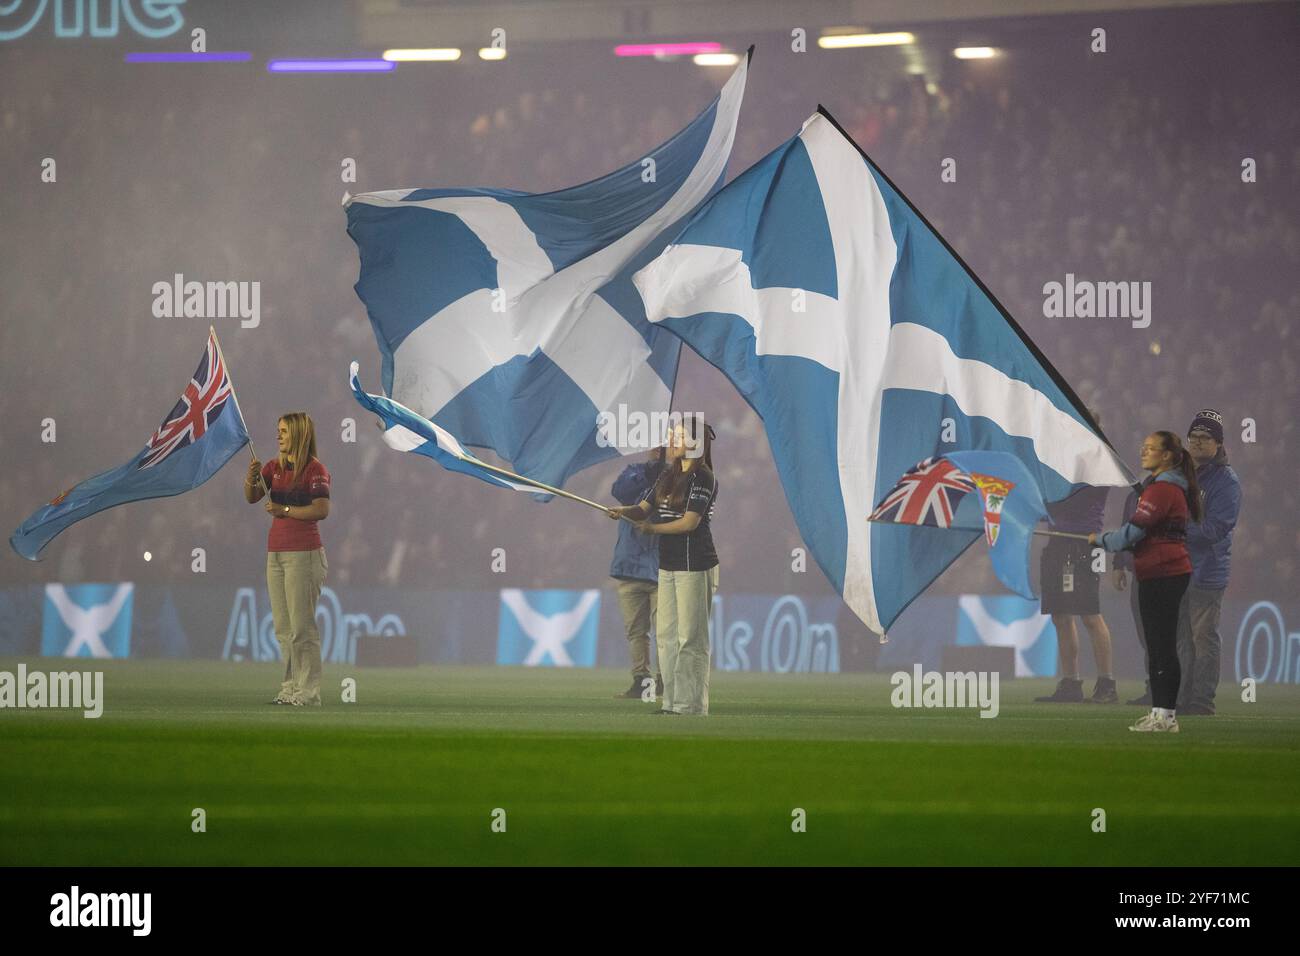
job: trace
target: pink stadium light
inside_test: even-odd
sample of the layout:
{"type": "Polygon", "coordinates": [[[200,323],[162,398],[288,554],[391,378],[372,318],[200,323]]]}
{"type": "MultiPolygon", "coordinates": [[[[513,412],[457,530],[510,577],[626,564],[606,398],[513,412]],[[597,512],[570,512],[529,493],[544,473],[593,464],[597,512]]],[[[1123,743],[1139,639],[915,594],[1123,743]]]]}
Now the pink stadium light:
{"type": "Polygon", "coordinates": [[[717,53],[722,51],[722,45],[717,42],[680,42],[676,43],[625,44],[615,47],[615,55],[620,56],[684,56],[705,53],[717,53]]]}

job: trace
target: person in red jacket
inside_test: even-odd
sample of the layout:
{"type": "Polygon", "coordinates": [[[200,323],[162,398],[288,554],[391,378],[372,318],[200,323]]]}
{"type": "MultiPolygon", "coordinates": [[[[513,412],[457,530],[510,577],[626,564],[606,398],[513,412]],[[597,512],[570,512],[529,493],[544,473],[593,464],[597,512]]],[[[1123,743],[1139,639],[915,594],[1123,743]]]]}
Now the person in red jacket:
{"type": "Polygon", "coordinates": [[[1177,653],[1177,633],[1181,601],[1190,581],[1192,567],[1185,539],[1189,518],[1201,520],[1201,505],[1194,462],[1176,434],[1160,430],[1147,436],[1141,448],[1140,465],[1153,476],[1139,496],[1137,507],[1130,520],[1118,530],[1088,536],[1090,542],[1109,552],[1132,550],[1140,613],[1147,644],[1149,676],[1153,706],[1150,712],[1129,728],[1139,732],[1179,732],[1175,711],[1181,675],[1177,653]]]}
{"type": "Polygon", "coordinates": [[[264,465],[255,459],[250,462],[244,482],[245,501],[253,504],[267,496],[265,511],[273,518],[268,536],[267,585],[275,632],[286,667],[280,691],[270,703],[297,706],[321,705],[321,639],[314,612],[329,568],[317,524],[330,515],[330,474],[318,458],[313,421],[304,411],[282,415],[277,424],[278,457],[264,465]]]}

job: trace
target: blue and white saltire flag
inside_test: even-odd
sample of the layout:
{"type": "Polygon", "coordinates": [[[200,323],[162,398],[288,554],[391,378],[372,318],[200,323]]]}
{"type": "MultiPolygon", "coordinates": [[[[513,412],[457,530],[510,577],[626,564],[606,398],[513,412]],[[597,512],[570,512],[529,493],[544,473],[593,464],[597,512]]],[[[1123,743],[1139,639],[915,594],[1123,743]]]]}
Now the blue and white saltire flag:
{"type": "Polygon", "coordinates": [[[143,448],[131,461],[113,470],[98,474],[64,491],[27,518],[10,537],[11,546],[22,556],[34,561],[49,541],[75,522],[114,506],[137,500],[178,495],[202,485],[250,440],[214,330],[210,330],[205,351],[196,371],[177,402],[143,448]]]}
{"type": "Polygon", "coordinates": [[[449,470],[471,475],[491,484],[520,491],[537,492],[537,486],[511,481],[493,472],[474,456],[468,453],[460,442],[449,432],[397,402],[386,397],[365,392],[359,382],[357,362],[352,362],[350,368],[350,384],[355,398],[366,409],[379,417],[385,426],[383,437],[386,444],[397,450],[417,453],[433,459],[449,470]]]}
{"type": "Polygon", "coordinates": [[[677,135],[632,164],[583,185],[545,194],[482,188],[407,189],[361,194],[347,200],[348,232],[360,250],[360,274],[355,290],[366,306],[381,351],[383,391],[409,409],[458,435],[467,445],[490,448],[519,471],[556,487],[582,468],[636,448],[618,448],[618,429],[607,427],[621,412],[666,413],[670,408],[681,341],[648,323],[630,276],[659,253],[682,223],[721,185],[731,150],[747,72],[746,58],[709,107],[677,135]]]}
{"type": "Polygon", "coordinates": [[[662,255],[634,277],[650,321],[669,328],[726,375],[763,419],[776,465],[802,537],[848,606],[879,634],[980,534],[976,530],[918,534],[911,527],[867,522],[874,504],[918,461],[957,449],[1006,451],[1024,462],[1049,501],[1063,499],[1080,484],[1127,486],[1134,480],[1067,384],[950,248],[824,110],[819,109],[796,135],[730,183],[693,218],[662,255]]]}

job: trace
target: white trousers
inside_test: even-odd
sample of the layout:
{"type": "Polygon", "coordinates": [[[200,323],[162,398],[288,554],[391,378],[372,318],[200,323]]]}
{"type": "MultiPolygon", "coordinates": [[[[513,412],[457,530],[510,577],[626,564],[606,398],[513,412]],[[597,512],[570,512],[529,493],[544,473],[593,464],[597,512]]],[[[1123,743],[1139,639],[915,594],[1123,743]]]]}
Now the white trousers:
{"type": "Polygon", "coordinates": [[[709,710],[710,649],[709,634],[709,618],[713,596],[718,586],[719,566],[706,571],[659,571],[656,620],[656,644],[664,685],[662,709],[682,714],[707,715],[709,710]]]}

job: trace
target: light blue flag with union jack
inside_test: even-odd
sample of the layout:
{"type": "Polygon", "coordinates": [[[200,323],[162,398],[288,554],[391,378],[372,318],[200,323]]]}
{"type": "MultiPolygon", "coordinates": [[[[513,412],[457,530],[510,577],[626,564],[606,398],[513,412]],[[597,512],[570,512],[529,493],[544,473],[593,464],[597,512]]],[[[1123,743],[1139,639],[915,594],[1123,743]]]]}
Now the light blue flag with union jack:
{"type": "Polygon", "coordinates": [[[995,574],[1006,587],[1029,600],[1038,599],[1032,588],[1029,564],[1031,540],[1036,525],[1047,517],[1043,492],[1031,470],[1015,455],[996,451],[962,451],[925,459],[908,470],[868,517],[872,521],[969,532],[983,531],[995,574]]]}
{"type": "Polygon", "coordinates": [[[67,489],[29,516],[9,538],[16,553],[35,561],[48,542],[76,522],[106,509],[133,501],[184,494],[204,483],[250,440],[246,426],[235,400],[229,375],[214,331],[210,329],[204,355],[178,401],[136,456],[122,466],[94,476],[67,489]]]}

